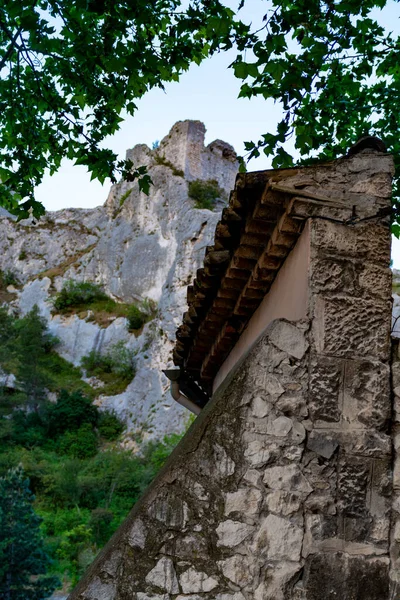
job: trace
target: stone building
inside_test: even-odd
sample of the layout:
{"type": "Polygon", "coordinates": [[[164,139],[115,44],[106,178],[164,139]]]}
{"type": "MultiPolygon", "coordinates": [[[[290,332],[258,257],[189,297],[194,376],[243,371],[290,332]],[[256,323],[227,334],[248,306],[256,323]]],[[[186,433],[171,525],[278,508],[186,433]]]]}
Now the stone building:
{"type": "Polygon", "coordinates": [[[397,458],[400,380],[400,359],[397,345],[391,349],[390,205],[393,162],[378,140],[370,138],[353,148],[347,157],[327,164],[301,168],[240,174],[216,229],[214,245],[207,248],[204,263],[188,290],[188,309],[177,332],[174,360],[179,370],[172,374],[175,397],[200,414],[170,460],[70,596],[70,600],[393,600],[400,598],[400,462],[397,458]]]}

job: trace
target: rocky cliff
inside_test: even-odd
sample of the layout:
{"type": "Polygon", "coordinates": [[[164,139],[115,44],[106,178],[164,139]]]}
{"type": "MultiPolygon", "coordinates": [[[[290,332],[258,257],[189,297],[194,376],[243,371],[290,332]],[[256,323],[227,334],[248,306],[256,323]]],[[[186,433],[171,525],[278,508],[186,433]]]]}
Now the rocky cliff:
{"type": "Polygon", "coordinates": [[[135,355],[136,375],[124,392],[113,396],[102,395],[100,385],[96,402],[101,406],[114,410],[126,423],[130,432],[145,432],[145,438],[181,430],[187,418],[187,412],[174,402],[170,395],[168,382],[161,370],[168,365],[175,329],[185,308],[186,289],[200,264],[206,247],[210,242],[222,208],[233,185],[237,170],[236,154],[231,146],[219,139],[204,147],[205,126],[197,121],[177,122],[157,148],[152,150],[145,145],[137,145],[126,154],[137,165],[147,165],[153,183],[148,196],[139,192],[137,183],[121,182],[113,186],[104,205],[93,209],[67,209],[49,213],[38,222],[29,220],[17,223],[7,214],[0,214],[0,270],[14,274],[21,283],[19,288],[11,285],[2,291],[1,299],[23,315],[36,304],[48,322],[49,330],[60,339],[56,350],[65,358],[78,366],[91,350],[105,352],[119,341],[135,355]],[[58,315],[53,306],[54,297],[69,280],[99,283],[111,298],[124,303],[153,301],[156,308],[150,321],[140,331],[129,333],[126,318],[111,315],[100,324],[93,321],[91,311],[58,315]],[[197,209],[188,191],[189,181],[216,181],[221,191],[213,210],[197,209]]]}

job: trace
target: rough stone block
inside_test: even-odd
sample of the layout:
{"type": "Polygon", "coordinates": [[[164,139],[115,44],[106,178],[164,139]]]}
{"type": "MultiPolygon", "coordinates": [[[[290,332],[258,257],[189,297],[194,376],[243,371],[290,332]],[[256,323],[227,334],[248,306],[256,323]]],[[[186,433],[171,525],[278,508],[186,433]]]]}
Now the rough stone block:
{"type": "Polygon", "coordinates": [[[329,422],[339,422],[341,413],[340,398],[339,394],[342,382],[342,362],[334,358],[323,357],[314,355],[310,361],[309,409],[310,417],[313,421],[319,420],[329,422]]]}
{"type": "Polygon", "coordinates": [[[243,477],[244,481],[248,484],[256,487],[260,487],[262,478],[261,473],[255,469],[248,469],[245,473],[243,477]]]}
{"type": "Polygon", "coordinates": [[[183,593],[186,594],[209,592],[215,588],[218,584],[217,580],[203,572],[198,571],[191,567],[182,573],[180,577],[180,583],[183,593]]]}
{"type": "Polygon", "coordinates": [[[287,416],[302,417],[308,417],[308,410],[305,399],[304,395],[287,392],[280,397],[275,404],[276,409],[280,411],[287,416]]]}
{"type": "Polygon", "coordinates": [[[306,513],[305,520],[305,533],[304,542],[302,550],[302,556],[307,557],[310,553],[314,553],[318,551],[319,544],[324,540],[335,538],[337,536],[338,528],[338,520],[336,516],[330,516],[318,514],[306,513]]]}
{"type": "Polygon", "coordinates": [[[317,252],[317,256],[311,261],[310,285],[313,292],[343,292],[354,295],[358,288],[358,283],[359,275],[362,269],[361,263],[349,260],[343,258],[319,256],[317,252]]]}
{"type": "Polygon", "coordinates": [[[305,337],[304,331],[302,331],[294,325],[285,321],[281,320],[275,322],[269,335],[269,339],[277,348],[298,359],[301,359],[304,355],[308,347],[308,343],[305,337]]]}
{"type": "Polygon", "coordinates": [[[112,583],[102,582],[99,577],[95,576],[89,585],[85,593],[85,599],[90,600],[113,600],[116,598],[117,590],[115,584],[112,583]]]}
{"type": "Polygon", "coordinates": [[[179,593],[179,586],[174,566],[172,560],[166,557],[162,557],[148,574],[145,579],[148,584],[150,584],[167,592],[173,594],[179,593]]]}
{"type": "Polygon", "coordinates": [[[365,458],[342,455],[339,460],[338,489],[338,509],[342,515],[349,517],[355,517],[359,518],[368,516],[367,501],[367,494],[371,473],[371,461],[365,458]]]}
{"type": "Polygon", "coordinates": [[[391,414],[390,389],[390,369],[388,365],[380,362],[358,361],[351,360],[346,362],[345,369],[343,415],[346,420],[356,426],[382,430],[387,429],[391,414]]]}
{"type": "Polygon", "coordinates": [[[303,466],[303,473],[307,480],[313,491],[306,499],[305,505],[311,509],[319,511],[324,514],[336,514],[336,507],[337,489],[338,485],[337,476],[337,453],[334,453],[331,459],[326,459],[320,456],[315,456],[314,453],[309,453],[316,457],[310,460],[310,456],[306,456],[304,460],[308,463],[303,466]]]}
{"type": "Polygon", "coordinates": [[[400,361],[397,361],[392,364],[392,382],[394,390],[395,395],[400,395],[400,361]]]}
{"type": "Polygon", "coordinates": [[[277,451],[278,447],[268,442],[268,440],[255,439],[249,442],[246,447],[244,452],[244,456],[250,465],[255,467],[264,465],[269,462],[277,451]]]}
{"type": "Polygon", "coordinates": [[[299,561],[300,557],[304,534],[302,524],[298,525],[290,520],[285,518],[270,514],[261,523],[254,540],[254,551],[263,553],[268,559],[275,560],[299,561]]]}
{"type": "Polygon", "coordinates": [[[361,298],[346,296],[324,297],[320,295],[316,297],[312,330],[316,352],[346,358],[367,358],[388,361],[390,353],[390,315],[388,303],[374,298],[361,298]]]}
{"type": "Polygon", "coordinates": [[[312,488],[298,466],[289,464],[284,466],[276,466],[270,467],[265,470],[263,480],[265,485],[269,488],[275,490],[282,490],[308,494],[312,492],[312,488]]]}
{"type": "Polygon", "coordinates": [[[217,546],[234,547],[240,544],[252,534],[254,530],[254,527],[237,521],[227,520],[220,523],[217,528],[216,531],[218,538],[217,546]]]}
{"type": "Polygon", "coordinates": [[[259,490],[252,488],[244,488],[231,493],[228,493],[226,497],[225,508],[225,515],[229,515],[236,512],[251,515],[255,515],[258,511],[262,496],[259,490]]]}
{"type": "MultiPolygon", "coordinates": [[[[392,194],[392,178],[389,171],[386,173],[376,173],[375,175],[361,178],[352,185],[349,189],[349,193],[357,193],[375,196],[379,198],[390,198],[392,194]]],[[[364,165],[369,164],[364,162],[364,165]]]]}
{"type": "Polygon", "coordinates": [[[133,524],[128,534],[128,541],[129,545],[133,547],[137,547],[143,549],[145,545],[147,532],[143,523],[141,519],[137,519],[133,524]]]}
{"type": "Polygon", "coordinates": [[[290,598],[295,598],[292,594],[294,586],[298,578],[301,567],[300,563],[294,562],[280,561],[276,564],[267,566],[264,576],[265,580],[261,582],[255,591],[254,600],[286,600],[290,598]]]}
{"type": "Polygon", "coordinates": [[[252,415],[257,418],[262,418],[268,415],[271,411],[272,405],[259,396],[257,396],[253,399],[252,406],[252,415]]]}
{"type": "Polygon", "coordinates": [[[254,563],[247,557],[240,555],[235,555],[227,559],[218,563],[219,566],[224,576],[237,585],[242,588],[250,583],[254,576],[254,563]]]}
{"type": "Polygon", "coordinates": [[[308,437],[307,442],[307,448],[312,451],[321,456],[328,459],[332,457],[333,453],[335,452],[339,445],[337,439],[327,432],[316,431],[312,431],[308,437]]]}
{"type": "Polygon", "coordinates": [[[340,446],[346,449],[346,452],[350,455],[367,457],[379,459],[385,456],[389,457],[391,455],[392,449],[391,437],[379,431],[371,430],[359,430],[355,429],[352,431],[347,431],[335,434],[340,441],[340,446]]]}
{"type": "Polygon", "coordinates": [[[376,296],[381,297],[385,302],[391,296],[392,284],[392,270],[387,266],[380,266],[373,263],[367,263],[363,262],[361,270],[359,274],[359,282],[360,290],[366,295],[376,296]]]}
{"type": "Polygon", "coordinates": [[[347,259],[352,257],[370,261],[375,264],[380,264],[384,267],[388,267],[390,260],[390,231],[388,226],[384,224],[371,222],[363,225],[351,228],[322,220],[317,220],[312,222],[311,235],[311,241],[313,250],[323,251],[325,255],[330,253],[336,256],[341,256],[347,259]]]}
{"type": "Polygon", "coordinates": [[[306,563],[303,583],[306,593],[306,600],[383,600],[389,597],[389,562],[387,558],[368,558],[338,553],[330,553],[324,554],[320,553],[309,557],[306,563]]]}
{"type": "Polygon", "coordinates": [[[180,530],[185,528],[187,520],[188,510],[187,504],[178,497],[170,495],[169,497],[164,497],[162,496],[156,499],[151,505],[149,509],[149,516],[166,525],[170,529],[175,529],[180,530]]]}
{"type": "Polygon", "coordinates": [[[266,495],[265,504],[269,512],[283,516],[289,516],[298,512],[304,500],[304,496],[293,492],[289,492],[281,490],[276,490],[266,495]]]}
{"type": "Polygon", "coordinates": [[[202,533],[196,533],[194,525],[193,533],[182,537],[175,537],[167,539],[161,551],[167,555],[178,555],[183,560],[196,561],[198,557],[206,554],[207,550],[207,541],[202,533]]]}

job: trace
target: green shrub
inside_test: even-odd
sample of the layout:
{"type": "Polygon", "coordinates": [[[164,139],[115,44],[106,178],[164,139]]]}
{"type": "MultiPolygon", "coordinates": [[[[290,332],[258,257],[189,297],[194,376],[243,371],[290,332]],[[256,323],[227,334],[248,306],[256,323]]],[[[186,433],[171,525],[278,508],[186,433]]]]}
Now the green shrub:
{"type": "Polygon", "coordinates": [[[105,439],[109,441],[113,441],[117,439],[124,429],[124,425],[123,424],[114,413],[106,411],[100,413],[98,423],[98,431],[100,436],[105,439]]]}
{"type": "Polygon", "coordinates": [[[128,307],[126,317],[128,320],[128,325],[129,329],[135,330],[139,329],[143,326],[147,319],[147,315],[139,309],[136,305],[133,304],[128,307]]]}
{"type": "Polygon", "coordinates": [[[92,457],[97,453],[98,445],[98,441],[97,437],[89,423],[84,423],[78,430],[72,431],[67,431],[59,438],[58,445],[58,450],[60,454],[69,456],[80,459],[84,459],[92,457]]]}
{"type": "Polygon", "coordinates": [[[10,442],[14,444],[22,446],[26,448],[31,448],[44,445],[47,441],[48,437],[48,430],[43,418],[39,413],[33,412],[28,413],[22,410],[18,410],[13,413],[13,417],[11,421],[12,425],[12,431],[10,435],[10,442]]]}
{"type": "Polygon", "coordinates": [[[96,301],[109,299],[104,290],[99,285],[89,282],[78,282],[70,280],[64,284],[63,288],[56,297],[54,301],[54,308],[57,310],[64,310],[72,307],[87,306],[96,301]]]}
{"type": "Polygon", "coordinates": [[[107,353],[103,354],[97,351],[91,351],[89,355],[83,358],[81,363],[89,376],[100,376],[106,373],[111,373],[129,379],[133,379],[135,374],[134,354],[125,346],[122,340],[111,346],[107,353]]]}
{"type": "Polygon", "coordinates": [[[98,351],[92,350],[88,355],[82,358],[81,363],[82,367],[86,370],[88,376],[98,376],[104,373],[111,373],[111,364],[106,356],[102,355],[98,351]]]}
{"type": "Polygon", "coordinates": [[[189,197],[195,201],[195,208],[212,210],[214,207],[217,199],[224,196],[224,191],[219,186],[216,180],[203,181],[198,179],[197,180],[189,182],[189,197]]]}
{"type": "Polygon", "coordinates": [[[26,259],[27,257],[27,253],[26,251],[22,249],[18,257],[19,258],[17,259],[21,261],[26,259]]]}
{"type": "Polygon", "coordinates": [[[20,282],[18,278],[14,272],[10,270],[2,271],[0,269],[0,288],[6,289],[9,285],[16,287],[20,286],[20,282]]]}
{"type": "Polygon", "coordinates": [[[117,375],[127,378],[133,379],[135,375],[136,369],[134,358],[134,353],[129,349],[125,347],[124,342],[121,340],[110,347],[107,357],[111,364],[111,371],[117,375]]]}
{"type": "Polygon", "coordinates": [[[182,437],[182,435],[176,434],[165,435],[162,441],[154,441],[148,442],[144,449],[144,454],[143,456],[145,464],[151,469],[152,475],[151,479],[154,477],[164,464],[171,453],[182,437]]]}
{"type": "Polygon", "coordinates": [[[91,351],[88,356],[82,358],[81,363],[88,375],[97,377],[103,381],[106,385],[101,392],[106,395],[115,395],[123,392],[135,376],[136,372],[136,367],[133,352],[125,347],[122,340],[110,348],[107,353],[103,354],[97,351],[91,351]]]}
{"type": "Polygon", "coordinates": [[[47,415],[49,430],[54,433],[59,434],[68,430],[75,431],[79,429],[84,425],[91,427],[97,425],[98,417],[98,410],[96,406],[92,404],[91,400],[78,391],[72,393],[62,390],[58,398],[57,403],[49,406],[47,415]]]}
{"type": "Polygon", "coordinates": [[[92,399],[95,395],[95,390],[87,383],[82,380],[82,373],[80,368],[76,367],[54,351],[50,351],[45,357],[43,364],[43,369],[48,377],[47,387],[51,391],[58,393],[63,389],[70,393],[79,392],[92,399]]]}

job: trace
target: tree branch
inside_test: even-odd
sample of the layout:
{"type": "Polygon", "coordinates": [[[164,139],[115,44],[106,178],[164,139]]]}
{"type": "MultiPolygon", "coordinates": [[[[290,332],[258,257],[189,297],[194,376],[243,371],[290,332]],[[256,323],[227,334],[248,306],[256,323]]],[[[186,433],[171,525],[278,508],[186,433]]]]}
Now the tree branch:
{"type": "Polygon", "coordinates": [[[22,30],[21,26],[16,32],[14,36],[12,36],[10,32],[8,30],[4,25],[0,19],[0,28],[7,36],[10,40],[11,42],[9,47],[5,54],[0,63],[0,73],[3,68],[10,57],[14,49],[17,45],[16,43],[19,36],[22,30]]]}

